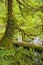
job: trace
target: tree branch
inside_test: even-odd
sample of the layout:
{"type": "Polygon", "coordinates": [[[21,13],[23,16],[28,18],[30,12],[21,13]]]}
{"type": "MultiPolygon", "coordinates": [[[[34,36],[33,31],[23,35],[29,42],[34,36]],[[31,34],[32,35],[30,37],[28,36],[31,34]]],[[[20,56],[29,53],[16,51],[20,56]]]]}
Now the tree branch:
{"type": "Polygon", "coordinates": [[[32,44],[31,44],[24,42],[19,42],[15,41],[17,42],[13,41],[13,45],[22,46],[28,49],[29,48],[31,48],[35,50],[35,51],[42,52],[43,50],[43,46],[39,46],[32,44]]]}

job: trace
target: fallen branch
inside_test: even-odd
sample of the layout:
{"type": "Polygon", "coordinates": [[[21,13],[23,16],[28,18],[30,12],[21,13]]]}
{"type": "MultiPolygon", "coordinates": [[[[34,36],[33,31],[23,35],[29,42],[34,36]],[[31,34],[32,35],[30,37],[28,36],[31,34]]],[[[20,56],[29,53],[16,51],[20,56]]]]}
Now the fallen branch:
{"type": "Polygon", "coordinates": [[[27,43],[25,42],[21,42],[13,41],[13,45],[22,46],[27,48],[31,48],[35,50],[35,51],[42,52],[43,50],[43,46],[39,46],[32,44],[27,43]]]}

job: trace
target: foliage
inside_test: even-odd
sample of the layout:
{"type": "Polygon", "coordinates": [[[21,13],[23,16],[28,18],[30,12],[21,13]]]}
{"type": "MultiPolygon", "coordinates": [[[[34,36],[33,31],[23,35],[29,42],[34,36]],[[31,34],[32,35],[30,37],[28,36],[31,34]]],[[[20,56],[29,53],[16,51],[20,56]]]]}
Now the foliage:
{"type": "MultiPolygon", "coordinates": [[[[40,10],[38,10],[39,7],[43,5],[42,1],[43,2],[42,0],[13,0],[13,15],[14,13],[13,17],[14,16],[16,20],[16,24],[17,24],[24,30],[29,34],[33,34],[31,35],[35,34],[38,36],[39,36],[43,38],[42,36],[43,36],[42,29],[42,25],[43,21],[42,16],[43,18],[43,13],[40,8],[40,10]],[[34,10],[37,9],[37,11],[34,10]],[[42,34],[40,34],[41,32],[42,34]],[[16,6],[16,7],[15,8],[15,6],[16,6]]],[[[32,37],[33,36],[31,36],[31,37],[32,37]]]]}
{"type": "MultiPolygon", "coordinates": [[[[30,48],[29,50],[25,48],[23,48],[23,46],[18,47],[16,46],[13,47],[11,46],[10,50],[8,50],[2,47],[0,49],[0,65],[37,65],[35,58],[34,52],[35,51],[30,48]]],[[[42,63],[42,61],[40,59],[40,63],[42,63]]],[[[40,64],[42,65],[43,65],[43,64],[40,64]]]]}
{"type": "MultiPolygon", "coordinates": [[[[43,0],[13,0],[13,7],[12,5],[13,12],[12,13],[13,17],[13,21],[15,21],[14,24],[19,26],[22,30],[26,31],[30,36],[29,38],[29,35],[27,38],[27,35],[25,39],[27,39],[25,40],[30,39],[30,37],[33,38],[36,37],[34,35],[36,34],[38,36],[42,38],[43,38],[43,6],[42,8],[43,4],[43,0]]],[[[42,65],[43,65],[43,52],[41,53],[35,52],[34,49],[29,48],[31,49],[27,49],[22,46],[19,47],[17,46],[12,47],[11,45],[10,50],[6,49],[2,47],[0,47],[0,65],[39,65],[37,64],[42,65]]],[[[8,16],[7,11],[8,11],[7,8],[7,1],[5,5],[5,0],[0,0],[0,25],[3,25],[1,24],[6,25],[7,23],[7,14],[8,16]]],[[[5,33],[6,28],[5,27],[7,26],[3,27],[0,26],[0,33],[4,33],[5,33]]],[[[16,29],[15,28],[14,33],[14,34],[17,39],[17,35],[21,33],[19,33],[20,31],[16,29]]],[[[1,34],[0,34],[0,38],[3,37],[3,34],[2,35],[1,37],[1,34]]],[[[7,45],[9,46],[8,43],[7,45]]]]}
{"type": "MultiPolygon", "coordinates": [[[[43,36],[42,30],[43,18],[43,13],[40,8],[40,10],[38,10],[41,5],[42,7],[43,3],[43,0],[13,0],[13,10],[12,15],[13,13],[13,18],[16,22],[15,26],[17,24],[24,30],[29,34],[33,34],[31,35],[35,34],[38,36],[41,36],[39,37],[43,38],[42,36],[43,36]],[[20,2],[20,3],[19,4],[19,2],[20,2]],[[37,10],[37,11],[36,12],[36,10],[37,10]],[[41,33],[41,34],[40,35],[40,33],[41,33]]],[[[7,11],[7,5],[5,5],[5,0],[2,0],[0,3],[0,20],[1,22],[0,23],[3,24],[4,23],[5,24],[6,23],[7,11]],[[3,12],[3,13],[2,14],[2,12],[3,12]]],[[[4,27],[1,29],[0,27],[1,30],[0,31],[3,31],[4,27]]],[[[5,31],[5,30],[4,29],[4,31],[5,31]]],[[[33,36],[33,37],[34,37],[35,36],[33,36]]],[[[31,37],[32,37],[32,36],[31,36],[31,37]]]]}

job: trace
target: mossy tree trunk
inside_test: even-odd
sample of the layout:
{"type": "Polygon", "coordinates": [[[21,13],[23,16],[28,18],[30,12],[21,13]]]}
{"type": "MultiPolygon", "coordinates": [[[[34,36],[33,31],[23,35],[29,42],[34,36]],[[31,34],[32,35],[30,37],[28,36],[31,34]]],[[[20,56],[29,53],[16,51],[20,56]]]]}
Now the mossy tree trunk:
{"type": "Polygon", "coordinates": [[[14,33],[14,26],[15,24],[12,17],[13,17],[12,14],[12,6],[13,0],[7,0],[8,2],[8,17],[6,30],[2,40],[1,41],[0,45],[1,43],[1,47],[3,45],[5,47],[10,47],[10,46],[12,43],[12,41],[14,33]]]}

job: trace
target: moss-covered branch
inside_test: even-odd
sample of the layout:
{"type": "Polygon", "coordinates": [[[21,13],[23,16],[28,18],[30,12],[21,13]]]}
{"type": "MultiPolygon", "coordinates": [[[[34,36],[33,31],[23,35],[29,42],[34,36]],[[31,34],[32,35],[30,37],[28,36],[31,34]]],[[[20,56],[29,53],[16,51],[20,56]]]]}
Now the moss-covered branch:
{"type": "Polygon", "coordinates": [[[42,52],[43,50],[43,46],[39,46],[32,44],[31,44],[24,42],[17,42],[13,41],[13,45],[22,46],[27,48],[27,49],[31,48],[36,50],[34,51],[42,52]]]}

